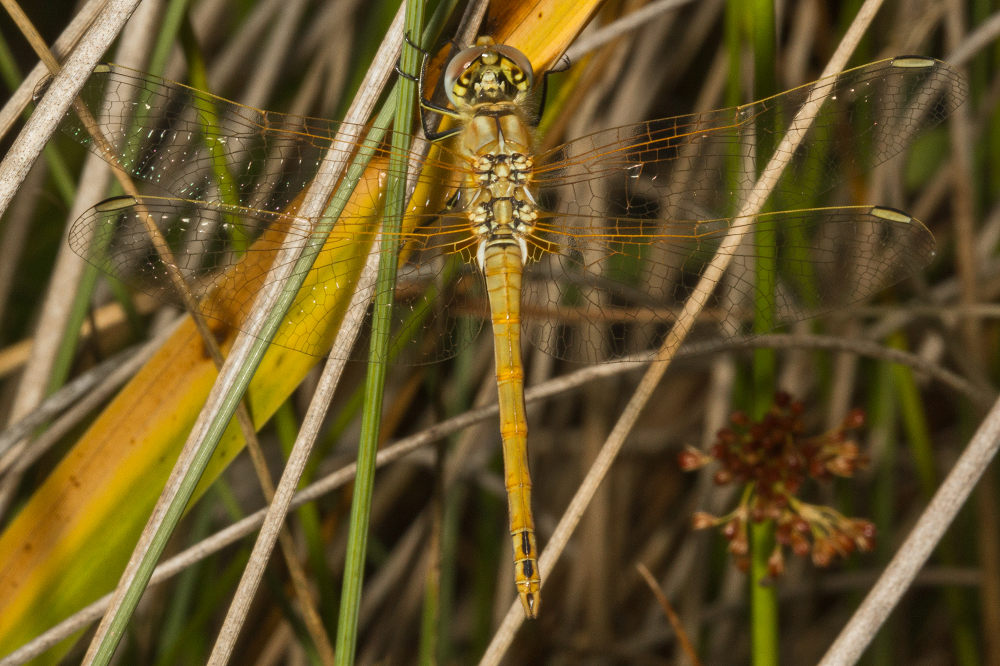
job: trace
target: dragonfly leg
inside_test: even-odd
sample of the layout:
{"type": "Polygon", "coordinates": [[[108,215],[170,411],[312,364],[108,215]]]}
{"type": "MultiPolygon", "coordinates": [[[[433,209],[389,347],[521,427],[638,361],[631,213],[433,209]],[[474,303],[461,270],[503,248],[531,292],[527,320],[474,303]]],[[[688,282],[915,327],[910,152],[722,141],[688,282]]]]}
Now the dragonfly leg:
{"type": "Polygon", "coordinates": [[[439,132],[429,119],[428,115],[424,111],[441,116],[460,118],[461,114],[452,109],[434,102],[427,97],[425,86],[426,73],[430,52],[416,44],[404,33],[404,41],[408,44],[422,53],[421,67],[419,76],[415,77],[401,71],[400,67],[396,65],[396,72],[401,76],[417,83],[419,104],[421,111],[421,124],[427,139],[431,141],[437,141],[454,135],[461,131],[460,127],[453,128],[439,132]]]}
{"type": "MultiPolygon", "coordinates": [[[[461,115],[449,108],[435,103],[424,97],[424,78],[422,74],[418,83],[419,97],[419,104],[422,111],[428,111],[434,114],[460,119],[461,115]]],[[[460,125],[443,131],[439,131],[433,126],[427,114],[421,112],[421,121],[425,136],[430,141],[438,141],[454,135],[463,130],[460,125]]]]}
{"type": "MultiPolygon", "coordinates": [[[[420,114],[425,136],[430,141],[439,141],[455,135],[461,131],[461,127],[452,128],[443,131],[439,131],[432,129],[426,115],[420,114]]],[[[437,113],[442,113],[439,109],[434,107],[425,105],[421,102],[421,109],[428,110],[437,113]]]]}
{"type": "Polygon", "coordinates": [[[425,59],[429,54],[429,52],[421,46],[410,38],[409,31],[404,32],[404,42],[416,50],[423,54],[425,59]]]}
{"type": "Polygon", "coordinates": [[[556,66],[547,70],[542,74],[539,95],[539,103],[536,113],[535,124],[537,125],[540,121],[543,114],[547,98],[547,92],[549,76],[556,73],[561,73],[569,69],[571,62],[564,54],[557,62],[556,66]]]}
{"type": "Polygon", "coordinates": [[[415,76],[408,73],[403,70],[398,60],[393,70],[401,77],[417,83],[420,85],[426,68],[426,62],[430,53],[411,39],[408,30],[404,35],[404,43],[422,54],[421,63],[421,71],[419,76],[415,76]]]}

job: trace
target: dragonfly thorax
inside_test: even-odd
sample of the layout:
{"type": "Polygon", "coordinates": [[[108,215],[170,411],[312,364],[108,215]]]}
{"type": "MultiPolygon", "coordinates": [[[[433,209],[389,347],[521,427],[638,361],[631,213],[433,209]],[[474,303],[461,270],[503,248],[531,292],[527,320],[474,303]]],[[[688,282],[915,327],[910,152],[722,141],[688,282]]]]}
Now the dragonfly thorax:
{"type": "Polygon", "coordinates": [[[478,156],[475,167],[480,184],[487,185],[504,181],[508,181],[518,185],[524,185],[528,182],[533,164],[530,157],[521,153],[503,154],[496,154],[491,153],[478,156]]]}
{"type": "Polygon", "coordinates": [[[521,247],[522,265],[528,261],[527,239],[531,234],[538,216],[538,205],[531,188],[533,160],[521,150],[530,150],[530,134],[515,113],[503,118],[479,117],[475,119],[489,121],[477,129],[475,122],[469,124],[462,142],[468,152],[471,169],[462,195],[467,198],[463,209],[469,221],[471,231],[478,240],[480,265],[486,246],[507,243],[521,247]],[[516,147],[517,152],[502,152],[516,147]],[[509,138],[504,131],[505,125],[510,132],[509,138]],[[473,145],[479,148],[475,152],[471,149],[473,145]],[[480,131],[489,129],[485,135],[480,131]]]}
{"type": "Polygon", "coordinates": [[[526,264],[529,258],[526,239],[530,237],[538,216],[538,209],[529,192],[521,187],[515,187],[504,196],[496,196],[494,191],[488,188],[481,189],[466,212],[471,225],[471,231],[479,240],[479,254],[480,258],[488,245],[502,243],[515,243],[522,249],[522,264],[526,264]]]}
{"type": "MultiPolygon", "coordinates": [[[[461,113],[463,125],[457,139],[457,151],[469,166],[460,192],[461,210],[468,219],[470,231],[478,245],[477,258],[482,269],[490,247],[513,246],[519,248],[522,266],[528,262],[528,247],[539,213],[532,187],[535,139],[525,106],[525,98],[532,81],[531,67],[524,55],[510,47],[495,44],[485,37],[475,46],[462,52],[452,61],[445,75],[445,84],[452,102],[461,113]]],[[[509,255],[505,261],[514,261],[509,255]]]]}

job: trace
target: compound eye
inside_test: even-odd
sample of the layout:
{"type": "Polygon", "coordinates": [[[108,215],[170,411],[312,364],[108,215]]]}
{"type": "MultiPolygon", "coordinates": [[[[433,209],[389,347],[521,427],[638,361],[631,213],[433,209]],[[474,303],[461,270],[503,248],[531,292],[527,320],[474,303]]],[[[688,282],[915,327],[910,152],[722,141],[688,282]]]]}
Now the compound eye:
{"type": "Polygon", "coordinates": [[[443,83],[445,92],[450,102],[457,108],[463,104],[468,81],[462,82],[462,78],[467,72],[491,47],[483,46],[474,46],[458,52],[449,62],[445,70],[443,83]]]}
{"type": "Polygon", "coordinates": [[[500,55],[509,60],[519,69],[523,77],[524,83],[517,81],[513,82],[524,90],[530,89],[533,84],[533,70],[529,60],[520,50],[508,45],[497,45],[493,47],[500,55]]]}

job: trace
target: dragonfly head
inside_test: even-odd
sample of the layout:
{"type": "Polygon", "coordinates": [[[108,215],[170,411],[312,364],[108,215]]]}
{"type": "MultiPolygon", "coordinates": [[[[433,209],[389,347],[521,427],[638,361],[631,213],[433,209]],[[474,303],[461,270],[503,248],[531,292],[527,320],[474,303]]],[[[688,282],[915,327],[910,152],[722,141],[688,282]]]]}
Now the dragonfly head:
{"type": "Polygon", "coordinates": [[[530,63],[525,55],[513,47],[495,44],[490,37],[480,37],[476,45],[459,52],[449,63],[444,75],[444,86],[448,98],[457,109],[467,108],[476,104],[501,101],[514,101],[518,96],[528,92],[533,85],[533,73],[530,63]]]}

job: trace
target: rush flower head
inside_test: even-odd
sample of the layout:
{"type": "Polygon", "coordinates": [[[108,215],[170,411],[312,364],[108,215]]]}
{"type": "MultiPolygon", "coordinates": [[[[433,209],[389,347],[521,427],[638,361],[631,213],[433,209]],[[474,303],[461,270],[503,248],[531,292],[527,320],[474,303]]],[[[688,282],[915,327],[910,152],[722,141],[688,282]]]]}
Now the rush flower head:
{"type": "Polygon", "coordinates": [[[726,516],[716,517],[700,511],[694,515],[694,528],[720,527],[737,564],[745,571],[748,565],[748,523],[773,521],[775,528],[775,549],[767,560],[771,576],[778,576],[784,570],[784,548],[799,556],[811,555],[814,565],[826,567],[837,557],[845,557],[855,550],[868,551],[874,547],[875,527],[870,521],[845,517],[831,507],[805,503],[797,497],[806,479],[825,480],[835,476],[850,477],[869,461],[849,433],[864,425],[864,413],[853,409],[835,429],[816,436],[804,436],[803,404],[779,392],[767,414],[757,423],[741,412],[733,413],[728,426],[720,430],[708,453],[689,447],[679,455],[680,466],[688,472],[715,462],[719,464],[712,478],[718,485],[739,484],[745,487],[737,507],[726,516]]]}

